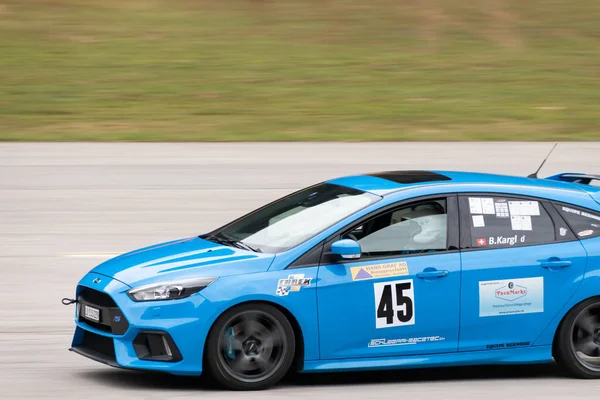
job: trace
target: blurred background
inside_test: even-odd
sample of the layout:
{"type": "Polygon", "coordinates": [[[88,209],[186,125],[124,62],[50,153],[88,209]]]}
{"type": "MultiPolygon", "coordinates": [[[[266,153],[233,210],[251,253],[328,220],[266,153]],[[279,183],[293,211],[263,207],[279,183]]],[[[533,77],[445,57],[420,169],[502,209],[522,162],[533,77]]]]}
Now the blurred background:
{"type": "Polygon", "coordinates": [[[600,1],[592,0],[127,0],[0,0],[0,140],[126,140],[130,141],[345,140],[595,140],[600,138],[600,91],[598,85],[600,62],[600,1]]]}
{"type": "Polygon", "coordinates": [[[505,400],[506,396],[551,399],[597,399],[599,382],[564,379],[553,365],[536,367],[470,368],[301,376],[265,393],[212,392],[201,380],[114,370],[68,352],[74,328],[72,307],[61,306],[60,298],[73,296],[77,282],[90,268],[120,253],[152,244],[207,232],[259,206],[302,187],[337,176],[383,170],[414,169],[455,169],[526,175],[535,171],[556,140],[561,142],[539,176],[568,171],[600,173],[600,0],[0,0],[0,304],[0,399],[141,399],[218,398],[270,399],[312,397],[319,399],[381,399],[385,398],[505,400]],[[98,141],[155,143],[89,143],[98,141]]]}

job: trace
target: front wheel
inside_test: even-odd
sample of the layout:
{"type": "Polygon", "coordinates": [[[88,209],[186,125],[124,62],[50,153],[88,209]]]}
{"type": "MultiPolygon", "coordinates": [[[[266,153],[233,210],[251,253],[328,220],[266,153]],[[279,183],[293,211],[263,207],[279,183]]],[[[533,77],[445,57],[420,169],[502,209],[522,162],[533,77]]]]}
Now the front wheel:
{"type": "Polygon", "coordinates": [[[575,307],[568,313],[559,330],[555,344],[555,356],[558,363],[566,372],[575,377],[582,378],[600,378],[600,299],[594,298],[583,302],[575,307]]]}
{"type": "Polygon", "coordinates": [[[232,390],[260,390],[276,384],[288,371],[293,361],[295,349],[295,341],[293,328],[283,313],[276,308],[266,304],[248,304],[236,307],[224,313],[215,323],[208,336],[205,351],[205,369],[215,380],[219,385],[232,390]]]}

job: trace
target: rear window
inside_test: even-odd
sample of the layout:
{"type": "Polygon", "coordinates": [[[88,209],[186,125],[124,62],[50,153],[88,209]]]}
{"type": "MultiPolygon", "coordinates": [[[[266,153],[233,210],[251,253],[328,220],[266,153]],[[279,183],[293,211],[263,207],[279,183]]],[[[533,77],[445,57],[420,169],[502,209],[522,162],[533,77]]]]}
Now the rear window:
{"type": "Polygon", "coordinates": [[[600,236],[600,214],[593,211],[572,206],[569,205],[555,204],[556,207],[564,219],[565,219],[579,239],[584,239],[592,237],[600,236]]]}

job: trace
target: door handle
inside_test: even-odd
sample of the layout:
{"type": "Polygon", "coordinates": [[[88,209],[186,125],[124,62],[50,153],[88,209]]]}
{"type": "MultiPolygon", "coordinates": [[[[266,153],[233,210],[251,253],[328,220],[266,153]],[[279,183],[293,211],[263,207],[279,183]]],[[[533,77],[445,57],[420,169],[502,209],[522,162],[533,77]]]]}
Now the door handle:
{"type": "Polygon", "coordinates": [[[541,267],[546,268],[553,270],[559,269],[567,267],[571,265],[571,261],[565,260],[561,260],[556,258],[552,258],[548,260],[541,262],[541,267]]]}
{"type": "Polygon", "coordinates": [[[422,279],[434,279],[444,277],[448,275],[448,271],[446,270],[437,270],[433,268],[426,268],[425,270],[416,274],[417,278],[422,279]]]}

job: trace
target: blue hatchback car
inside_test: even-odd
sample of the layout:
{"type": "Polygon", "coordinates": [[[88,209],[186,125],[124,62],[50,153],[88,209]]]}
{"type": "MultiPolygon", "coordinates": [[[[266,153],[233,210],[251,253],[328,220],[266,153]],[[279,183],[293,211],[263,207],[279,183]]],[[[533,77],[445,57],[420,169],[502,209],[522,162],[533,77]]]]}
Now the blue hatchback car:
{"type": "Polygon", "coordinates": [[[76,327],[71,350],[97,361],[120,368],[161,371],[179,375],[207,374],[224,387],[237,390],[262,389],[278,382],[288,371],[317,372],[483,364],[544,363],[555,359],[571,375],[583,378],[600,378],[600,188],[592,185],[600,176],[567,173],[543,179],[442,171],[397,171],[339,178],[306,188],[276,201],[207,234],[152,246],[124,254],[102,263],[82,278],[76,289],[76,327]]]}

